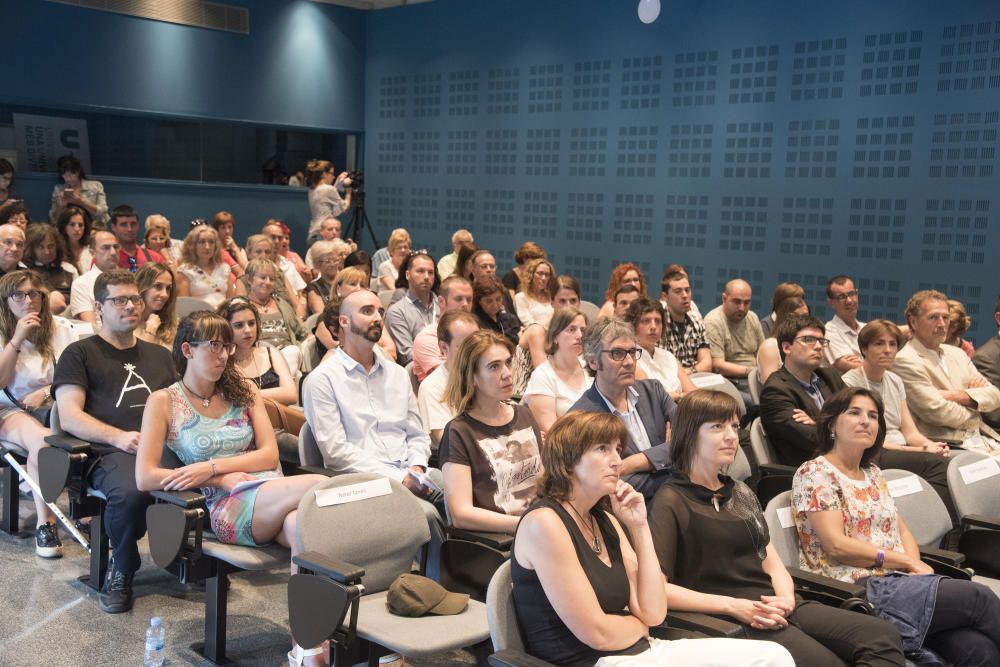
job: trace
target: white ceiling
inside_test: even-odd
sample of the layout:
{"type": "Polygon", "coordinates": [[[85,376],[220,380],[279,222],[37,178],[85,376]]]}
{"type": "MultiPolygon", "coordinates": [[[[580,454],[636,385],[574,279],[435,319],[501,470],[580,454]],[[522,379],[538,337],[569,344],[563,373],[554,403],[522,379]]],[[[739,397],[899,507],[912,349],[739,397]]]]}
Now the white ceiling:
{"type": "Polygon", "coordinates": [[[431,0],[312,0],[315,2],[344,6],[364,10],[378,10],[410,5],[421,4],[433,1],[431,0]]]}

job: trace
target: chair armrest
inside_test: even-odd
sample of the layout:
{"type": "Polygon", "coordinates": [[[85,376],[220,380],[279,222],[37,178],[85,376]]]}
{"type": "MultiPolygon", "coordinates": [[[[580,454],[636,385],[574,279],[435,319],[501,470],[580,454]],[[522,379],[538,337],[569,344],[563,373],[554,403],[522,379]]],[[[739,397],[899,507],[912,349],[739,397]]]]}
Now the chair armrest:
{"type": "Polygon", "coordinates": [[[301,465],[297,467],[299,472],[305,474],[317,474],[332,478],[336,473],[333,471],[322,467],[314,466],[303,466],[301,465]]]}
{"type": "Polygon", "coordinates": [[[468,541],[483,544],[499,551],[505,552],[510,551],[513,541],[513,536],[503,533],[479,531],[472,531],[450,526],[446,530],[449,536],[454,538],[468,541]]]}
{"type": "Polygon", "coordinates": [[[745,638],[744,627],[736,623],[700,613],[693,612],[669,611],[664,625],[672,628],[703,633],[711,637],[724,638],[745,638]]]}
{"type": "Polygon", "coordinates": [[[494,667],[552,667],[552,663],[533,657],[524,652],[509,649],[505,649],[497,652],[490,655],[488,659],[489,664],[494,667]]]}
{"type": "Polygon", "coordinates": [[[793,466],[771,463],[765,463],[757,465],[762,477],[763,475],[772,476],[794,476],[797,469],[793,466]]]}
{"type": "Polygon", "coordinates": [[[44,439],[47,444],[58,449],[74,454],[85,454],[90,452],[92,448],[92,444],[88,442],[66,434],[55,434],[44,437],[44,439]]]}
{"type": "Polygon", "coordinates": [[[205,497],[201,493],[190,491],[152,491],[151,494],[155,499],[181,507],[185,509],[191,509],[199,507],[204,507],[206,501],[205,497]]]}
{"type": "Polygon", "coordinates": [[[954,565],[950,563],[926,557],[921,553],[922,560],[932,567],[935,573],[941,575],[961,580],[970,580],[975,572],[970,568],[965,568],[954,565]]]}
{"type": "Polygon", "coordinates": [[[845,600],[849,598],[865,598],[866,594],[865,586],[854,583],[842,581],[796,568],[788,568],[789,575],[791,575],[797,591],[800,589],[813,590],[845,600]]]}
{"type": "Polygon", "coordinates": [[[961,525],[963,529],[967,529],[971,527],[984,528],[1000,531],[1000,520],[984,515],[973,514],[961,517],[961,525]]]}
{"type": "Polygon", "coordinates": [[[365,572],[364,568],[342,561],[331,559],[316,552],[311,551],[302,553],[293,558],[294,563],[304,569],[322,574],[338,582],[350,585],[359,583],[365,572]]]}
{"type": "Polygon", "coordinates": [[[923,560],[941,562],[952,566],[959,567],[963,565],[966,561],[966,557],[963,553],[925,546],[920,548],[921,557],[923,560]]]}

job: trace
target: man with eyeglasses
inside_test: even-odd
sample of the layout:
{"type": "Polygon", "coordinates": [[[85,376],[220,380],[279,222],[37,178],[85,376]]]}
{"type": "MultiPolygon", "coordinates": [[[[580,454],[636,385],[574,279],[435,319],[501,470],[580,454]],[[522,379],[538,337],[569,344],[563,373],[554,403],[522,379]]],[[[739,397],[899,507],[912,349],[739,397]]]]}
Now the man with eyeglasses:
{"type": "Polygon", "coordinates": [[[851,278],[845,275],[838,275],[829,280],[826,287],[828,302],[835,312],[835,316],[826,325],[826,334],[830,342],[824,353],[825,362],[835,367],[843,373],[862,365],[862,357],[858,341],[858,334],[865,323],[857,320],[859,300],[858,292],[851,278]]]}
{"type": "Polygon", "coordinates": [[[25,234],[22,228],[15,224],[7,223],[0,226],[0,277],[11,271],[27,268],[22,262],[25,245],[25,234]]]}
{"type": "Polygon", "coordinates": [[[815,422],[825,401],[846,386],[835,369],[823,366],[823,350],[829,344],[823,323],[812,315],[791,315],[779,324],[775,336],[784,365],[770,375],[761,392],[760,415],[763,426],[781,464],[797,466],[814,455],[816,447],[816,431],[815,422]]]}
{"type": "Polygon", "coordinates": [[[94,265],[85,273],[74,280],[71,286],[69,316],[89,323],[98,326],[98,312],[95,306],[94,290],[97,278],[103,274],[117,269],[121,247],[115,235],[107,231],[95,231],[89,241],[89,247],[94,260],[94,265]]]}
{"type": "Polygon", "coordinates": [[[630,438],[622,453],[621,478],[629,483],[649,501],[665,478],[670,460],[668,422],[672,421],[677,407],[657,379],[636,380],[637,360],[644,350],[639,346],[632,325],[614,318],[601,318],[586,328],[583,337],[583,352],[588,371],[594,378],[594,383],[570,409],[591,412],[608,412],[619,417],[629,431],[630,438]]]}
{"type": "Polygon", "coordinates": [[[139,226],[136,210],[131,206],[127,205],[116,206],[111,212],[109,229],[113,234],[120,245],[117,264],[118,268],[125,269],[133,273],[146,263],[155,262],[164,263],[164,257],[156,251],[143,248],[137,243],[139,226]]]}
{"type": "Polygon", "coordinates": [[[100,333],[73,343],[62,353],[56,366],[52,387],[57,402],[61,426],[67,433],[93,444],[96,461],[90,461],[89,484],[104,493],[107,499],[104,521],[112,547],[112,562],[99,597],[99,606],[107,613],[122,613],[132,608],[132,578],[141,565],[137,542],[146,532],[145,513],[152,497],[137,490],[135,475],[135,455],[146,400],[152,392],[169,386],[174,380],[174,366],[170,353],[161,346],[139,340],[133,335],[144,305],[133,275],[126,270],[112,269],[97,276],[94,285],[95,311],[104,323],[100,333]]]}
{"type": "Polygon", "coordinates": [[[749,413],[753,408],[747,377],[756,368],[756,354],[765,337],[758,318],[750,308],[752,297],[752,288],[745,280],[735,279],[727,283],[722,294],[722,304],[706,314],[703,320],[706,339],[709,345],[714,371],[729,379],[739,390],[749,413]]]}
{"type": "Polygon", "coordinates": [[[433,291],[436,279],[436,261],[425,251],[417,251],[412,253],[400,269],[405,268],[403,274],[407,287],[407,294],[388,307],[385,317],[385,324],[396,346],[398,363],[405,366],[411,360],[413,342],[418,333],[426,326],[436,324],[441,312],[441,306],[433,291]]]}

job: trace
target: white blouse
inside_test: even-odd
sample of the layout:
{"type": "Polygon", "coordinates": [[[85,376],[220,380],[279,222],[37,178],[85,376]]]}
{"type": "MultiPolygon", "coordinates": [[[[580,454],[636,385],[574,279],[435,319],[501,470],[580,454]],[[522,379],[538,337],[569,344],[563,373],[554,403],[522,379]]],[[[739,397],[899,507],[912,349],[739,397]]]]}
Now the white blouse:
{"type": "Polygon", "coordinates": [[[533,370],[522,397],[522,402],[526,404],[530,396],[535,395],[556,398],[556,417],[561,416],[567,412],[591,385],[592,381],[588,376],[581,389],[575,389],[562,380],[556,373],[550,362],[550,358],[546,360],[533,370]]]}
{"type": "MultiPolygon", "coordinates": [[[[70,321],[62,317],[54,316],[52,337],[53,359],[46,360],[28,340],[23,343],[17,357],[14,380],[8,385],[8,389],[19,401],[31,393],[52,384],[55,363],[65,348],[77,338],[76,334],[70,321]]],[[[0,392],[0,404],[9,406],[14,404],[4,392],[0,392]]],[[[8,341],[0,339],[5,346],[8,341]]]]}

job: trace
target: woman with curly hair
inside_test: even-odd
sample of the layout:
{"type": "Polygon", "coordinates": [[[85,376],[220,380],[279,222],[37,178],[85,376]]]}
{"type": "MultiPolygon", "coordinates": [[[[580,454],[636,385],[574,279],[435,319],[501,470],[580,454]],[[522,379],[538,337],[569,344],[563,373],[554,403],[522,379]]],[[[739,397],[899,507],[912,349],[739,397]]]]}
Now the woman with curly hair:
{"type": "Polygon", "coordinates": [[[147,400],[137,452],[136,471],[137,486],[142,491],[199,489],[206,498],[212,529],[221,543],[259,546],[274,541],[291,548],[292,558],[297,554],[295,542],[297,509],[301,498],[310,488],[327,478],[319,475],[279,476],[276,438],[258,390],[235,369],[233,331],[224,317],[209,311],[198,311],[182,319],[173,346],[173,360],[181,379],[165,389],[152,393],[147,400]],[[178,456],[183,465],[177,469],[162,468],[160,462],[164,445],[178,456]]]}
{"type": "Polygon", "coordinates": [[[547,259],[542,258],[529,261],[522,270],[522,277],[520,283],[520,291],[514,295],[514,303],[517,314],[525,328],[535,323],[547,328],[552,317],[553,311],[553,301],[559,288],[554,267],[547,259]]]}
{"type": "Polygon", "coordinates": [[[614,302],[615,294],[622,285],[630,284],[635,286],[639,291],[640,297],[648,295],[647,284],[645,277],[639,267],[632,263],[623,263],[613,268],[605,296],[606,300],[599,312],[598,317],[614,317],[614,302]]]}
{"type": "Polygon", "coordinates": [[[137,337],[147,342],[158,344],[170,349],[178,327],[178,321],[175,312],[176,295],[174,274],[165,264],[151,262],[140,267],[136,274],[136,283],[144,302],[136,332],[137,337]]]}
{"type": "Polygon", "coordinates": [[[176,291],[178,296],[189,296],[202,299],[214,308],[219,306],[227,298],[232,296],[232,284],[230,280],[231,268],[222,260],[220,240],[215,229],[207,225],[199,225],[188,232],[184,240],[181,253],[181,263],[176,272],[176,291]]]}

